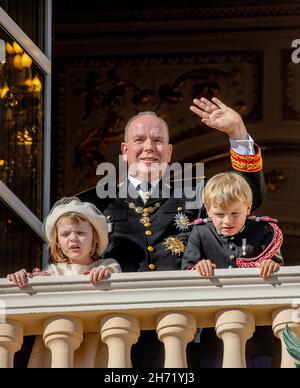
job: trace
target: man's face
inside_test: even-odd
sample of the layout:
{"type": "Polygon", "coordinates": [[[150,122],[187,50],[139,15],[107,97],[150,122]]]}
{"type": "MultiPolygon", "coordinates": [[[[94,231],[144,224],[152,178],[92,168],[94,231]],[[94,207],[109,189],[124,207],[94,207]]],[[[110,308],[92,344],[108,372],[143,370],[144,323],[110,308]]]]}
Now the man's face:
{"type": "Polygon", "coordinates": [[[143,115],[136,118],[129,126],[127,136],[127,142],[123,142],[121,146],[121,150],[128,163],[129,175],[134,176],[139,179],[144,180],[152,180],[159,179],[160,174],[158,170],[164,171],[164,167],[170,162],[172,153],[172,145],[168,143],[168,131],[164,124],[159,118],[152,115],[143,115]]]}

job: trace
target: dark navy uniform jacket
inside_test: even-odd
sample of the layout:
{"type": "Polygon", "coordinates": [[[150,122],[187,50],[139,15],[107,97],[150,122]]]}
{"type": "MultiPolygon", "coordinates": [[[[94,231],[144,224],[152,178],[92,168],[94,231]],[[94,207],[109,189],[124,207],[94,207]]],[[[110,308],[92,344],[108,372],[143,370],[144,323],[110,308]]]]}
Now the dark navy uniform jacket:
{"type": "MultiPolygon", "coordinates": [[[[175,225],[175,217],[177,213],[184,214],[191,222],[198,217],[205,217],[205,213],[204,209],[186,209],[186,202],[192,199],[187,200],[183,194],[180,199],[175,197],[175,192],[172,187],[169,198],[164,198],[163,194],[166,190],[165,184],[160,184],[159,198],[150,198],[145,205],[137,193],[137,198],[131,198],[128,194],[128,198],[108,198],[102,199],[98,198],[95,187],[78,195],[81,200],[91,202],[97,206],[104,214],[111,223],[111,229],[109,245],[105,253],[106,258],[113,258],[119,262],[123,272],[130,272],[156,270],[174,270],[181,269],[182,252],[178,255],[173,252],[164,245],[166,238],[172,236],[177,238],[185,244],[186,244],[190,232],[179,230],[175,225]],[[137,213],[135,209],[148,207],[152,208],[158,204],[160,205],[151,216],[151,222],[146,226],[141,223],[141,215],[137,213]],[[133,208],[130,204],[135,204],[133,208]]],[[[252,188],[254,201],[253,206],[254,209],[261,205],[265,192],[265,186],[262,172],[257,172],[253,173],[242,173],[252,188]]],[[[124,185],[131,185],[126,179],[124,185]]]]}
{"type": "Polygon", "coordinates": [[[185,269],[197,263],[203,259],[210,259],[215,264],[217,268],[223,268],[236,267],[235,259],[240,258],[254,258],[264,251],[271,242],[273,237],[274,231],[268,221],[247,219],[244,227],[241,232],[233,236],[225,236],[218,234],[211,220],[194,225],[189,238],[188,244],[182,259],[182,268],[185,269]]]}

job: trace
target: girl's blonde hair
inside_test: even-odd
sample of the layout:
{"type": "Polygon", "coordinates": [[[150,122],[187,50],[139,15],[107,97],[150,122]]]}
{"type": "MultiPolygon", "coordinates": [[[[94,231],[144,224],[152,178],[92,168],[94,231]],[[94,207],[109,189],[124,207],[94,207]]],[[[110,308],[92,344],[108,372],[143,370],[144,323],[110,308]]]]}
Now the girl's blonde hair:
{"type": "Polygon", "coordinates": [[[75,212],[69,212],[62,215],[57,221],[54,228],[49,240],[49,245],[51,257],[50,256],[50,261],[54,263],[69,263],[69,259],[63,252],[59,245],[58,240],[57,225],[59,220],[65,218],[69,219],[72,222],[77,225],[81,222],[79,221],[87,222],[90,224],[93,230],[93,237],[92,248],[90,254],[91,261],[95,261],[99,258],[97,253],[98,243],[99,245],[98,239],[98,235],[94,227],[87,218],[82,215],[75,212]]]}
{"type": "Polygon", "coordinates": [[[202,199],[205,206],[208,211],[212,205],[216,205],[224,208],[228,206],[237,201],[243,202],[246,206],[252,206],[252,190],[247,182],[240,174],[232,172],[227,172],[218,174],[209,179],[203,190],[202,199]]]}

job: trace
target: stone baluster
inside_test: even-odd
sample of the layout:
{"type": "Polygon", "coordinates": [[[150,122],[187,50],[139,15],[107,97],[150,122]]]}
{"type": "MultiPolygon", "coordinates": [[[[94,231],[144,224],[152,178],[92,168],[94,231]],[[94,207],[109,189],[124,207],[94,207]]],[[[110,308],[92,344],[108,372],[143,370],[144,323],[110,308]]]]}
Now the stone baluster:
{"type": "Polygon", "coordinates": [[[255,329],[255,323],[253,315],[241,310],[225,310],[216,314],[216,332],[219,338],[223,340],[224,347],[223,360],[223,368],[246,368],[245,351],[245,346],[248,339],[251,338],[255,329]]]}
{"type": "Polygon", "coordinates": [[[72,368],[74,361],[74,352],[81,344],[83,337],[83,325],[80,319],[72,317],[53,317],[46,320],[44,324],[44,332],[43,337],[45,345],[51,352],[51,368],[72,368]]]}
{"type": "Polygon", "coordinates": [[[14,353],[21,349],[23,341],[23,325],[17,321],[11,320],[7,320],[0,324],[0,368],[13,368],[14,353]]]}
{"type": "Polygon", "coordinates": [[[157,332],[159,340],[164,343],[165,351],[165,359],[164,368],[187,368],[186,350],[187,344],[193,340],[196,330],[196,320],[191,314],[183,312],[161,313],[157,319],[157,332]]]}
{"type": "Polygon", "coordinates": [[[135,318],[128,315],[121,315],[113,314],[102,318],[101,323],[100,332],[102,341],[108,346],[108,368],[131,368],[132,366],[130,354],[132,345],[136,343],[140,334],[139,321],[135,318]]]}
{"type": "Polygon", "coordinates": [[[282,351],[281,358],[281,368],[296,368],[296,362],[290,354],[288,353],[285,342],[284,342],[282,333],[286,326],[287,325],[296,337],[300,340],[300,311],[295,309],[287,308],[281,308],[283,309],[278,309],[273,312],[273,323],[272,325],[275,336],[279,338],[281,342],[282,351]]]}

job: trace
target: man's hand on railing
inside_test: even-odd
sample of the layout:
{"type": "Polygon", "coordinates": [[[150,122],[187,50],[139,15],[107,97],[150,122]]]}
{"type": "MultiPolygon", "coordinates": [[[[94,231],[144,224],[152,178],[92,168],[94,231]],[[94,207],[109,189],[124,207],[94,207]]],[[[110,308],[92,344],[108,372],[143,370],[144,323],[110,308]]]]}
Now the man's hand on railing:
{"type": "Polygon", "coordinates": [[[266,278],[270,276],[275,272],[276,272],[280,269],[280,265],[271,259],[267,259],[269,260],[264,260],[262,261],[257,263],[257,266],[260,270],[260,276],[265,279],[266,278]]]}
{"type": "Polygon", "coordinates": [[[28,282],[28,278],[32,278],[36,276],[47,276],[51,275],[46,271],[43,271],[38,268],[34,268],[33,272],[29,272],[24,269],[19,270],[12,274],[8,274],[7,277],[8,280],[14,282],[18,287],[22,288],[27,286],[28,282]]]}

